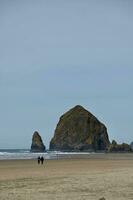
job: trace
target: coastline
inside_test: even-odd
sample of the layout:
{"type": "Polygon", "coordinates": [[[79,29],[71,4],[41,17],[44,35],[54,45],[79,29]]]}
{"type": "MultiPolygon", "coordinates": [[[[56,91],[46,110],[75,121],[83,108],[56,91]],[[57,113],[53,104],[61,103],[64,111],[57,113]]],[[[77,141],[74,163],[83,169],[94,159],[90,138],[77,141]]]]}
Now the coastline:
{"type": "Polygon", "coordinates": [[[90,158],[97,159],[133,159],[133,152],[128,153],[126,152],[124,153],[120,152],[122,153],[117,152],[113,153],[105,152],[78,152],[70,152],[52,151],[40,152],[34,153],[36,152],[30,152],[29,150],[25,149],[11,149],[3,150],[4,149],[0,150],[0,160],[26,160],[37,159],[38,156],[43,156],[46,160],[66,159],[76,159],[74,158],[81,159],[92,159],[90,158]]]}

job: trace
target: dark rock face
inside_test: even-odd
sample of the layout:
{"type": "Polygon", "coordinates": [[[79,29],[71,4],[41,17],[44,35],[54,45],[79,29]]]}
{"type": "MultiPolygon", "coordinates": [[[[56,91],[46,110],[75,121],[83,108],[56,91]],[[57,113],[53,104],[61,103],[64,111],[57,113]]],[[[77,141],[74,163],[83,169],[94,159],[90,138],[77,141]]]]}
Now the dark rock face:
{"type": "Polygon", "coordinates": [[[130,146],[133,152],[133,141],[130,145],[130,146]]]}
{"type": "Polygon", "coordinates": [[[78,105],[73,108],[67,112],[62,116],[61,117],[58,124],[57,125],[54,136],[51,141],[50,144],[50,150],[75,151],[106,151],[108,148],[110,144],[106,127],[93,115],[82,107],[78,105]]]}
{"type": "Polygon", "coordinates": [[[121,144],[116,144],[118,143],[114,140],[113,139],[112,144],[110,144],[108,151],[109,152],[132,152],[131,146],[125,143],[121,144]]]}
{"type": "Polygon", "coordinates": [[[46,149],[44,145],[41,137],[37,131],[35,132],[34,133],[32,139],[31,152],[44,152],[46,149]]]}

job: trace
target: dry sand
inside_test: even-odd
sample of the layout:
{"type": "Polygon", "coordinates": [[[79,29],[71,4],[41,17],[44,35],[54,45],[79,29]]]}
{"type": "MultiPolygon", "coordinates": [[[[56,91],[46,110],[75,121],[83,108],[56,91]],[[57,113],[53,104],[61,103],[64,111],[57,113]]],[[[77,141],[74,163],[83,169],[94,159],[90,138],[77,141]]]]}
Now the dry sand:
{"type": "Polygon", "coordinates": [[[44,166],[38,166],[37,161],[33,160],[28,160],[0,161],[0,200],[66,200],[99,200],[99,198],[103,197],[107,200],[133,200],[133,155],[126,155],[116,156],[112,155],[94,156],[82,159],[81,158],[71,159],[49,160],[46,161],[44,166]]]}

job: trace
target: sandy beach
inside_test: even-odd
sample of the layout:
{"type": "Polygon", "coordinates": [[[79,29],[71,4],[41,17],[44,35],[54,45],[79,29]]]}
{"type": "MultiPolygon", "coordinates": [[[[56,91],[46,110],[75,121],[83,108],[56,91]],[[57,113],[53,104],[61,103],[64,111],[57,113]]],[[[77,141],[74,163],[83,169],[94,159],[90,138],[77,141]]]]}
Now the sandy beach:
{"type": "Polygon", "coordinates": [[[99,198],[103,197],[107,200],[129,200],[133,199],[133,155],[124,154],[119,156],[120,155],[111,155],[107,155],[97,156],[95,155],[87,158],[76,158],[66,159],[50,160],[46,160],[44,165],[38,165],[36,160],[6,160],[0,161],[0,200],[35,200],[39,199],[54,200],[56,199],[61,200],[99,200],[99,198]]]}

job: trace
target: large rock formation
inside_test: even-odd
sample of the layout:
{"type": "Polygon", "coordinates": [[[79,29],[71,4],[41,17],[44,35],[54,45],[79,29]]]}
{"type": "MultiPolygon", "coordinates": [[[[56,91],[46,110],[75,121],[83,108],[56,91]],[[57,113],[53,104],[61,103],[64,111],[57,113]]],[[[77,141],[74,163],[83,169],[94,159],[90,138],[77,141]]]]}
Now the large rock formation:
{"type": "Polygon", "coordinates": [[[133,142],[131,142],[130,146],[133,152],[133,142]]]}
{"type": "Polygon", "coordinates": [[[115,152],[113,153],[118,152],[132,152],[131,146],[125,143],[120,144],[116,144],[118,143],[114,140],[113,139],[112,144],[110,144],[108,151],[108,152],[112,153],[115,152]]]}
{"type": "Polygon", "coordinates": [[[108,136],[107,129],[104,124],[103,124],[93,115],[81,106],[77,105],[62,116],[61,117],[58,124],[57,125],[54,136],[51,141],[50,144],[50,150],[75,151],[106,151],[108,148],[110,144],[108,136]]]}
{"type": "Polygon", "coordinates": [[[44,152],[46,149],[44,145],[41,137],[37,131],[35,131],[32,138],[31,152],[44,152]]]}

